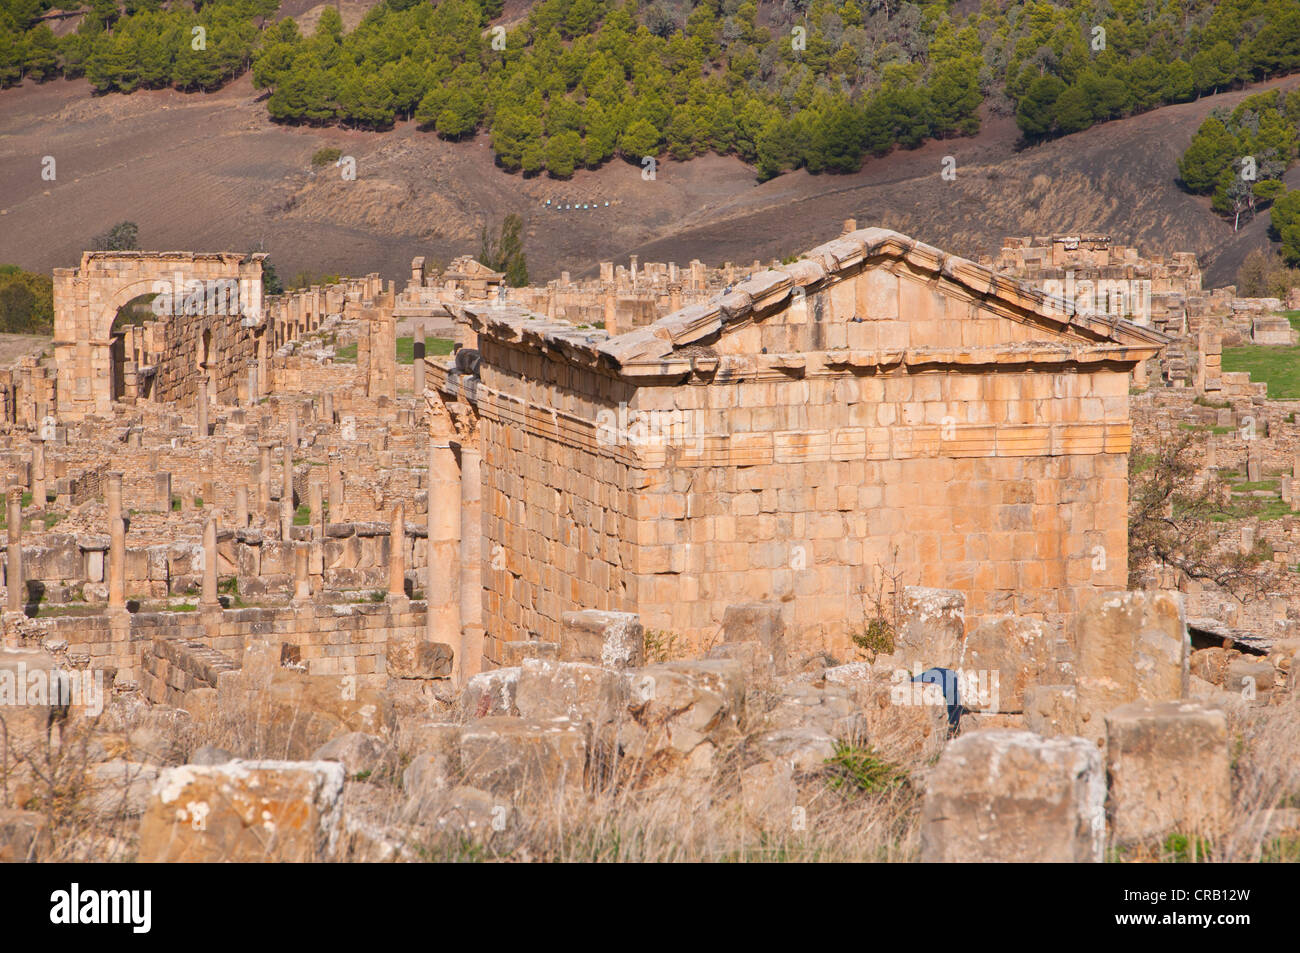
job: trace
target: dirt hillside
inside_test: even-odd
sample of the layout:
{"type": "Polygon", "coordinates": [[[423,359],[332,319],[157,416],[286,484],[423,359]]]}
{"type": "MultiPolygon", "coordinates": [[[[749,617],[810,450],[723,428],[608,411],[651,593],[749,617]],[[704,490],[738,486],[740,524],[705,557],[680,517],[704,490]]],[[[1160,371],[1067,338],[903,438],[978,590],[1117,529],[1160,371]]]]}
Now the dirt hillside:
{"type": "MultiPolygon", "coordinates": [[[[641,167],[616,160],[565,182],[507,174],[494,166],[486,135],[462,144],[446,143],[406,122],[388,134],[275,125],[246,77],[216,94],[187,94],[167,90],[93,97],[84,81],[61,81],[0,91],[0,260],[43,271],[75,263],[92,236],[121,220],[137,221],[145,247],[269,252],[282,275],[378,272],[401,281],[416,254],[443,261],[478,248],[479,229],[515,210],[526,219],[529,268],[533,280],[590,273],[603,258],[750,262],[795,253],[835,233],[844,218],[892,227],[963,255],[993,253],[1004,235],[1097,231],[1155,252],[1196,250],[1216,284],[1230,281],[1243,254],[1265,240],[1266,215],[1235,234],[1198,199],[1177,189],[1175,161],[1212,107],[1238,103],[1245,91],[1161,109],[1017,153],[1015,126],[1007,119],[989,119],[978,137],[934,143],[869,161],[853,176],[790,174],[760,185],[750,168],[733,158],[705,157],[685,163],[662,161],[653,180],[643,179],[641,167]],[[335,166],[312,169],[312,154],[329,145],[356,159],[357,179],[347,182],[335,166]],[[943,157],[951,155],[958,165],[955,182],[940,179],[943,157]],[[55,158],[55,181],[41,179],[43,156],[55,158]],[[586,203],[588,210],[558,210],[556,206],[586,203]]],[[[1250,90],[1300,83],[1296,76],[1250,90]]],[[[1288,183],[1300,187],[1300,167],[1288,183]]]]}

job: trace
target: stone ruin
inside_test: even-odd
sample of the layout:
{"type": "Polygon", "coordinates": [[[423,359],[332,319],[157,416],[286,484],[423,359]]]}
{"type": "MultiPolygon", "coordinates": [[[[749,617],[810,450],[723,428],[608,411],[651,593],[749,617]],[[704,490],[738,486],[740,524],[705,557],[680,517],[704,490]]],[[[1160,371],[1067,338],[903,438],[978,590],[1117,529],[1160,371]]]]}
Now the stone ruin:
{"type": "MultiPolygon", "coordinates": [[[[92,255],[59,282],[59,308],[91,329],[89,342],[57,337],[53,365],[31,362],[7,401],[0,458],[8,486],[0,711],[7,732],[0,800],[0,859],[417,860],[439,836],[510,855],[535,850],[548,819],[638,797],[663,799],[678,828],[739,818],[744,831],[784,831],[819,804],[843,759],[885,751],[916,795],[890,856],[927,860],[1099,860],[1182,831],[1238,844],[1245,787],[1230,767],[1229,736],[1298,718],[1293,670],[1300,641],[1287,623],[1252,641],[1215,629],[1204,602],[1173,578],[1126,593],[1128,458],[1136,430],[1132,377],[1177,342],[1159,329],[1058,308],[1044,291],[887,230],[852,228],[788,266],[691,274],[689,300],[673,301],[674,268],[621,269],[581,288],[568,281],[499,293],[501,276],[462,258],[438,279],[416,272],[402,293],[372,275],[211,313],[175,306],[154,321],[114,328],[113,309],[135,298],[154,266],[261,270],[256,256],[92,255]],[[67,837],[42,811],[42,756],[79,738],[90,751],[72,784],[79,809],[114,832],[106,842],[67,837]],[[397,321],[456,321],[456,353],[396,363],[397,321]],[[106,698],[5,700],[18,672],[76,685],[81,672],[107,674],[106,698]],[[648,302],[636,321],[607,316],[621,289],[648,302]],[[914,679],[935,667],[953,672],[960,700],[914,679]]],[[[1300,785],[1293,771],[1266,810],[1251,810],[1249,850],[1300,825],[1285,801],[1300,785]]]]}

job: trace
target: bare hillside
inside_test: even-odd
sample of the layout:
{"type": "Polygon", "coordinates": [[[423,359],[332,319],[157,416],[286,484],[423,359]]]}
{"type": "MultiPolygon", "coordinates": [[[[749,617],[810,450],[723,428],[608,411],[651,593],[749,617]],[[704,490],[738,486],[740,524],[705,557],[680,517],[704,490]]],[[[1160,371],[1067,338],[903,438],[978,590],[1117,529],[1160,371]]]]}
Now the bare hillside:
{"type": "MultiPolygon", "coordinates": [[[[709,156],[686,163],[661,162],[652,180],[637,166],[617,161],[564,182],[504,173],[494,166],[485,135],[470,143],[445,143],[405,122],[389,134],[279,126],[269,120],[256,92],[246,78],[208,96],[166,90],[94,97],[84,82],[61,81],[0,91],[0,260],[40,270],[74,263],[93,235],[122,219],[136,221],[146,247],[269,251],[282,274],[379,271],[400,281],[415,254],[442,260],[478,249],[479,229],[515,210],[526,219],[529,266],[534,280],[593,270],[599,260],[639,253],[644,259],[725,261],[786,256],[825,239],[845,218],[892,227],[964,255],[994,252],[1002,235],[1077,231],[1102,232],[1158,253],[1189,249],[1202,255],[1214,282],[1229,282],[1243,253],[1264,241],[1265,215],[1235,235],[1200,200],[1177,189],[1176,159],[1212,107],[1237,103],[1248,92],[1234,92],[1116,122],[1017,153],[1015,127],[1008,119],[990,119],[977,138],[938,142],[869,161],[851,176],[791,174],[760,185],[749,168],[735,159],[709,156]],[[329,145],[356,159],[357,179],[345,180],[337,166],[312,169],[312,153],[329,145]],[[957,161],[955,182],[939,177],[944,156],[957,161]],[[56,160],[55,181],[41,179],[42,156],[56,160]]],[[[1266,86],[1300,84],[1296,77],[1266,86]]]]}

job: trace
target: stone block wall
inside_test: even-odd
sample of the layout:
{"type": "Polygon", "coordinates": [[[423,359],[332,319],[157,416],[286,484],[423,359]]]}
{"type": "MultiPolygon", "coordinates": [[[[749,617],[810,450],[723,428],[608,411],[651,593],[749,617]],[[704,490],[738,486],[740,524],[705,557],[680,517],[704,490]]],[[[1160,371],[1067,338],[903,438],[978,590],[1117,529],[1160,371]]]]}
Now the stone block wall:
{"type": "Polygon", "coordinates": [[[484,567],[484,611],[489,620],[484,656],[499,665],[503,642],[528,639],[531,634],[556,642],[563,613],[575,609],[621,610],[630,605],[635,531],[629,505],[630,493],[643,478],[629,456],[622,459],[602,452],[595,440],[594,421],[598,410],[616,413],[619,397],[626,400],[633,390],[611,378],[572,372],[564,365],[485,339],[484,382],[497,410],[482,416],[482,520],[484,567]],[[551,409],[566,411],[574,417],[561,422],[551,409]]]}
{"type": "Polygon", "coordinates": [[[183,707],[186,693],[199,688],[216,688],[218,676],[223,672],[238,669],[238,665],[227,656],[198,642],[189,640],[156,637],[150,646],[142,651],[140,674],[140,690],[152,703],[183,707]]]}
{"type": "MultiPolygon", "coordinates": [[[[486,319],[477,403],[482,420],[486,658],[497,663],[502,642],[533,639],[557,642],[564,611],[590,608],[637,612],[648,629],[668,629],[701,644],[720,626],[727,605],[748,601],[785,602],[798,649],[843,652],[864,616],[863,597],[887,571],[901,584],[960,590],[967,598],[967,625],[1005,612],[1060,621],[1097,591],[1122,588],[1125,583],[1129,373],[1124,346],[1102,340],[1103,330],[1084,323],[1067,332],[1006,299],[978,294],[946,277],[929,281],[906,261],[867,266],[761,312],[758,301],[779,299],[784,273],[761,272],[735,289],[738,309],[753,300],[753,317],[733,321],[691,354],[662,359],[659,375],[618,376],[606,365],[564,359],[565,330],[505,316],[486,319]],[[536,337],[558,346],[534,347],[536,337]]],[[[708,324],[708,309],[689,308],[655,326],[675,342],[679,329],[708,324]]],[[[727,296],[712,311],[732,307],[727,296]]]]}
{"type": "Polygon", "coordinates": [[[359,687],[382,688],[386,682],[386,653],[389,639],[423,639],[425,627],[425,603],[399,600],[390,603],[320,604],[188,612],[144,612],[7,620],[18,640],[64,641],[68,657],[90,667],[113,669],[123,681],[138,680],[145,690],[180,692],[213,684],[216,676],[226,669],[220,659],[241,659],[247,638],[269,639],[289,647],[285,651],[311,675],[354,676],[359,687]]]}

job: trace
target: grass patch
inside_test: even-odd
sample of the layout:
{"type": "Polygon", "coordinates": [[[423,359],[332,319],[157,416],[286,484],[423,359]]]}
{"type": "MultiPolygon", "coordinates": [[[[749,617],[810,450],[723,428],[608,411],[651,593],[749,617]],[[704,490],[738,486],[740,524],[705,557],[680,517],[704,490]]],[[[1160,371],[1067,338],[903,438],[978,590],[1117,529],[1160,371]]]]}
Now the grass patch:
{"type": "MultiPolygon", "coordinates": [[[[396,348],[397,364],[413,365],[414,361],[414,336],[409,337],[397,337],[396,348]]],[[[454,342],[449,339],[430,337],[425,340],[425,356],[446,356],[452,353],[454,342]]]]}
{"type": "Polygon", "coordinates": [[[300,504],[294,514],[293,521],[293,526],[305,526],[310,524],[311,512],[310,506],[306,504],[300,504]]]}
{"type": "Polygon", "coordinates": [[[902,787],[908,783],[909,776],[906,770],[882,757],[870,746],[863,747],[843,742],[836,742],[833,757],[826,760],[827,781],[832,789],[851,794],[859,793],[872,794],[885,793],[902,787]]]}
{"type": "Polygon", "coordinates": [[[324,147],[313,152],[312,161],[313,167],[320,168],[335,162],[340,158],[342,154],[340,149],[332,147],[324,147]]]}
{"type": "Polygon", "coordinates": [[[1247,482],[1233,484],[1231,488],[1235,492],[1245,492],[1266,491],[1277,492],[1279,489],[1279,480],[1259,480],[1261,481],[1247,482]]]}
{"type": "Polygon", "coordinates": [[[1268,384],[1268,398],[1273,399],[1300,399],[1300,346],[1278,346],[1244,345],[1238,347],[1224,348],[1222,354],[1222,368],[1224,372],[1249,372],[1253,382],[1263,382],[1268,384]]]}
{"type": "Polygon", "coordinates": [[[358,346],[356,342],[336,347],[334,359],[336,363],[356,363],[358,354],[358,346]]]}

